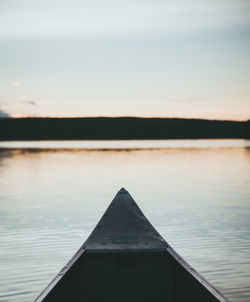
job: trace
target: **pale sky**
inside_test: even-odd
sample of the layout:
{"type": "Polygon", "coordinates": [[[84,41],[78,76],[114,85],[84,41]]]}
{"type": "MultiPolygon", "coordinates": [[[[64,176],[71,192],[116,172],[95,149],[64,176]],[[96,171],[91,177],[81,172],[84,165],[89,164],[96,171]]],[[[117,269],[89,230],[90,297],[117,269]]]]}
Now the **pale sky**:
{"type": "Polygon", "coordinates": [[[243,0],[142,0],[87,0],[0,0],[0,115],[22,116],[138,116],[183,117],[245,120],[250,118],[250,0],[243,0]]]}

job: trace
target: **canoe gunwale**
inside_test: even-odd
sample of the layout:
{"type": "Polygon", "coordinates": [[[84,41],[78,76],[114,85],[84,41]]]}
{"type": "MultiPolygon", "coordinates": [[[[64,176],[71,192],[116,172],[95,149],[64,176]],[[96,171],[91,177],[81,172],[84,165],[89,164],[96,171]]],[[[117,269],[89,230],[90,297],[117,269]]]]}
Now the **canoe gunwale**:
{"type": "Polygon", "coordinates": [[[69,270],[74,264],[82,255],[85,251],[85,247],[83,246],[80,247],[80,248],[75,254],[61,270],[47,286],[42,292],[35,300],[34,302],[42,302],[43,300],[50,292],[63,277],[69,270]]]}
{"type": "Polygon", "coordinates": [[[183,259],[171,246],[167,246],[166,250],[178,263],[204,287],[215,297],[221,302],[228,302],[228,300],[213,286],[198,272],[183,259]]]}

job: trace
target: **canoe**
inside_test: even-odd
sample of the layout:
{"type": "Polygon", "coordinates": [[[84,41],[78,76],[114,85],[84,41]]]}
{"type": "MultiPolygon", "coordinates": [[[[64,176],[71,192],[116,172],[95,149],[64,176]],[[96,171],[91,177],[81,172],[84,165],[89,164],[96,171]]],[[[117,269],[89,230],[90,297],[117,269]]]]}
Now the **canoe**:
{"type": "Polygon", "coordinates": [[[123,187],[116,195],[90,236],[73,257],[35,301],[52,302],[78,302],[82,301],[91,302],[134,302],[165,301],[176,302],[183,301],[204,302],[227,301],[222,294],[206,281],[202,276],[186,263],[160,235],[146,218],[134,200],[123,187]]]}

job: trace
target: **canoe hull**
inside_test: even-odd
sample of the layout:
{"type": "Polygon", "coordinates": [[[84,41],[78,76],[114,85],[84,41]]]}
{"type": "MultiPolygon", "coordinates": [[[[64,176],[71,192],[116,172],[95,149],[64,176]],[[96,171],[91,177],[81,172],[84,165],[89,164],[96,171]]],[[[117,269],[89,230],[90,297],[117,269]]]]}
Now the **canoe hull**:
{"type": "Polygon", "coordinates": [[[40,302],[80,302],[84,301],[91,302],[145,302],[162,301],[179,302],[184,301],[201,302],[223,302],[227,301],[220,293],[182,259],[160,235],[148,221],[128,192],[122,189],[116,196],[96,227],[87,240],[70,261],[35,301],[40,302]]]}

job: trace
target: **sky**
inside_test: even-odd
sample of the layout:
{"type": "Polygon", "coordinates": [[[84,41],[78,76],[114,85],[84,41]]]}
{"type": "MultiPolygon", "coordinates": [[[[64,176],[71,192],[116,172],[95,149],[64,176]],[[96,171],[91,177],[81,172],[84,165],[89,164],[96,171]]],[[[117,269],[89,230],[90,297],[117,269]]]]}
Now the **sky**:
{"type": "Polygon", "coordinates": [[[18,117],[23,116],[146,116],[245,120],[250,118],[250,0],[174,0],[84,0],[0,0],[0,116],[18,117]]]}

